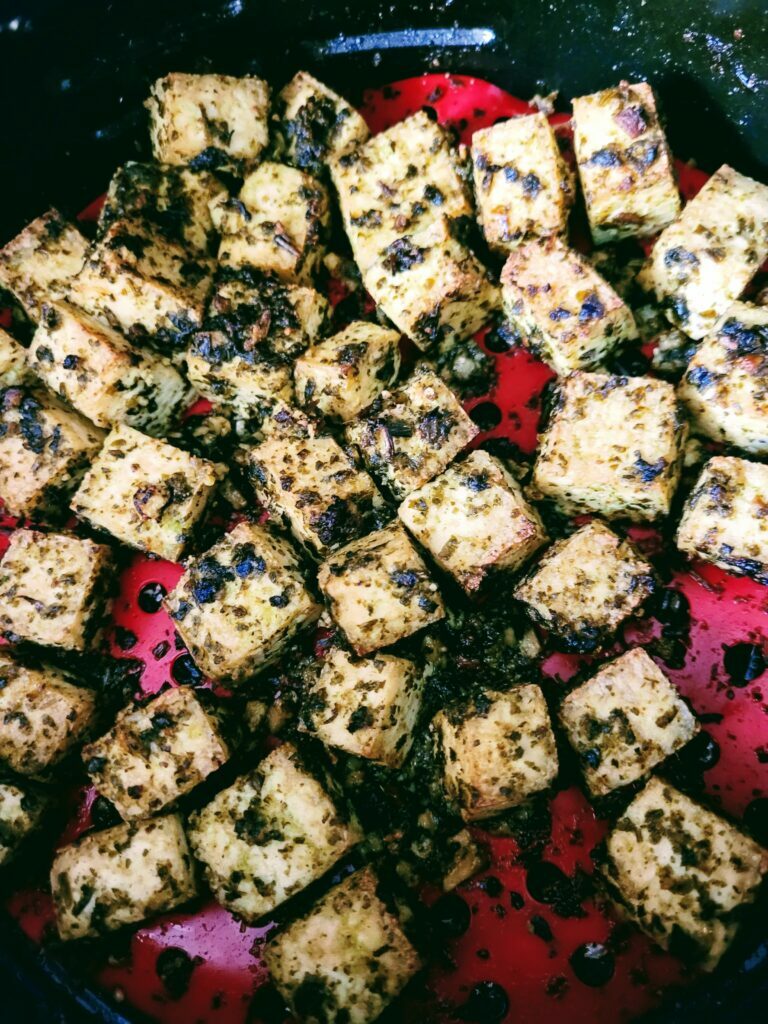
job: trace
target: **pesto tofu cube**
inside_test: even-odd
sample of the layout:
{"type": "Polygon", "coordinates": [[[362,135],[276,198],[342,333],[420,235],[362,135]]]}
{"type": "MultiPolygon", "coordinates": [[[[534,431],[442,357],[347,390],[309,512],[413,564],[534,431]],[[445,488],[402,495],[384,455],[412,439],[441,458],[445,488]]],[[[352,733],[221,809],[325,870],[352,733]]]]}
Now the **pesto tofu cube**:
{"type": "Polygon", "coordinates": [[[474,451],[427,484],[411,493],[399,507],[398,516],[420,544],[427,549],[440,567],[452,575],[469,594],[476,591],[489,573],[495,570],[515,570],[520,568],[547,539],[540,517],[525,499],[518,483],[499,461],[484,451],[474,451]]]}
{"type": "Polygon", "coordinates": [[[691,419],[694,431],[717,441],[723,441],[751,455],[762,457],[768,456],[768,308],[738,303],[732,306],[712,333],[706,337],[694,352],[678,388],[678,394],[691,419]]]}
{"type": "Polygon", "coordinates": [[[458,806],[465,821],[482,820],[524,803],[550,786],[558,772],[557,750],[544,695],[539,686],[525,683],[505,692],[484,691],[467,706],[449,707],[438,712],[431,725],[437,755],[443,766],[443,781],[448,796],[458,806]]]}
{"type": "Polygon", "coordinates": [[[198,391],[214,403],[249,417],[266,401],[292,401],[294,393],[292,371],[294,357],[317,338],[324,328],[328,311],[327,301],[312,288],[284,283],[273,277],[242,270],[224,276],[216,285],[203,329],[193,335],[187,355],[187,375],[198,391]]]}
{"type": "Polygon", "coordinates": [[[281,91],[278,97],[279,128],[286,151],[287,162],[315,176],[322,175],[328,161],[367,141],[370,133],[363,117],[339,95],[305,71],[299,71],[281,91]]]}
{"type": "Polygon", "coordinates": [[[532,241],[514,250],[508,258],[502,273],[502,294],[506,317],[521,336],[526,347],[546,362],[561,376],[580,369],[594,369],[627,343],[639,337],[631,310],[608,283],[600,276],[588,260],[556,237],[543,241],[532,241]]]}
{"type": "Polygon", "coordinates": [[[423,686],[423,675],[412,661],[391,655],[378,653],[364,658],[357,658],[340,648],[334,648],[322,661],[310,682],[304,698],[303,729],[315,735],[326,745],[376,762],[393,769],[401,767],[411,748],[420,711],[423,686]]]}
{"type": "Polygon", "coordinates": [[[114,569],[112,553],[107,546],[65,534],[40,532],[32,530],[15,530],[0,565],[0,628],[9,636],[41,645],[79,651],[87,650],[94,640],[107,605],[107,597],[114,569]]]}
{"type": "Polygon", "coordinates": [[[194,856],[204,864],[206,878],[216,900],[248,922],[254,922],[322,876],[363,838],[360,831],[334,803],[321,781],[311,772],[290,742],[276,748],[249,774],[242,776],[191,817],[188,833],[194,856]]]}
{"type": "Polygon", "coordinates": [[[26,349],[6,331],[0,328],[0,388],[17,387],[30,381],[32,375],[26,364],[26,349]]]}
{"type": "Polygon", "coordinates": [[[318,584],[329,603],[332,616],[357,654],[362,655],[390,645],[445,617],[445,608],[436,584],[402,526],[397,521],[348,545],[334,554],[320,566],[318,584]]]}
{"type": "Polygon", "coordinates": [[[277,437],[265,441],[248,452],[249,475],[258,498],[274,515],[284,520],[297,540],[314,556],[321,558],[375,528],[384,512],[384,502],[370,476],[355,465],[351,458],[332,437],[319,437],[293,440],[277,437]]]}
{"type": "Polygon", "coordinates": [[[325,249],[325,237],[330,218],[328,194],[325,188],[318,180],[295,168],[272,162],[264,162],[246,178],[237,199],[224,198],[210,207],[214,221],[222,236],[218,256],[220,265],[225,268],[252,267],[290,282],[310,283],[320,265],[325,249]]]}
{"type": "Polygon", "coordinates": [[[96,699],[93,691],[72,684],[52,668],[27,666],[3,651],[0,655],[0,717],[4,725],[0,733],[0,761],[21,776],[44,776],[85,739],[94,722],[96,711],[96,699]]]}
{"type": "Polygon", "coordinates": [[[402,499],[443,471],[477,434],[478,430],[455,396],[436,374],[427,368],[420,368],[407,380],[393,391],[384,391],[362,415],[348,424],[346,431],[347,440],[358,447],[369,470],[378,483],[396,498],[402,499]]]}
{"type": "Polygon", "coordinates": [[[634,521],[653,521],[668,514],[680,477],[682,458],[688,431],[671,384],[647,377],[629,377],[576,371],[558,385],[549,422],[542,433],[532,481],[537,495],[554,500],[562,510],[570,513],[591,512],[610,518],[628,518],[634,521]]]}
{"type": "Polygon", "coordinates": [[[149,112],[151,140],[154,158],[161,164],[188,164],[195,170],[245,166],[258,161],[269,141],[268,124],[270,97],[268,83],[255,76],[234,77],[225,75],[172,73],[155,81],[145,105],[149,112]]]}
{"type": "Polygon", "coordinates": [[[192,255],[187,248],[162,236],[151,224],[133,219],[113,221],[90,251],[81,272],[69,282],[66,297],[71,303],[104,320],[138,344],[148,344],[165,354],[175,354],[185,346],[187,335],[201,324],[214,266],[212,260],[199,254],[192,255]]]}
{"type": "Polygon", "coordinates": [[[489,247],[503,255],[527,239],[563,235],[567,232],[568,216],[576,193],[573,175],[561,154],[555,133],[545,114],[538,112],[512,118],[473,133],[471,146],[475,194],[478,210],[478,218],[489,247]]]}
{"type": "Polygon", "coordinates": [[[296,1014],[311,1022],[345,1021],[349,1024],[373,1024],[421,967],[419,956],[404,933],[400,923],[377,894],[378,880],[369,866],[349,876],[333,888],[304,916],[281,929],[265,948],[265,961],[275,986],[296,1014]]]}
{"type": "Polygon", "coordinates": [[[364,272],[363,281],[373,299],[390,320],[423,351],[439,343],[464,341],[486,324],[501,305],[500,292],[487,271],[474,254],[453,236],[448,220],[442,217],[423,231],[395,239],[364,272]]]}
{"type": "Polygon", "coordinates": [[[671,682],[642,648],[633,648],[602,667],[592,678],[567,694],[560,707],[560,721],[571,745],[578,754],[585,780],[591,793],[600,796],[640,779],[689,741],[699,730],[698,722],[671,682]]]}
{"type": "Polygon", "coordinates": [[[39,829],[47,807],[47,800],[30,787],[8,782],[0,782],[0,868],[11,861],[27,838],[39,829]]]}
{"type": "Polygon", "coordinates": [[[677,219],[680,213],[681,202],[675,179],[672,159],[658,115],[653,90],[647,82],[630,83],[622,82],[616,87],[573,99],[574,147],[593,240],[597,244],[634,236],[645,237],[656,234],[677,219]]]}
{"type": "Polygon", "coordinates": [[[335,420],[348,422],[373,403],[383,390],[395,382],[400,368],[400,332],[362,321],[355,321],[338,333],[312,346],[299,357],[294,366],[295,391],[299,404],[318,409],[321,414],[335,420]]]}
{"type": "Polygon", "coordinates": [[[736,457],[717,456],[707,462],[686,502],[678,530],[676,543],[679,549],[691,557],[715,564],[733,575],[750,577],[768,586],[768,466],[736,457]]]}
{"type": "Polygon", "coordinates": [[[61,519],[61,505],[65,504],[103,443],[104,433],[75,412],[65,407],[44,388],[26,387],[8,387],[0,392],[0,495],[10,515],[61,519]]]}
{"type": "Polygon", "coordinates": [[[196,885],[192,861],[180,818],[176,815],[168,815],[144,822],[120,824],[102,831],[88,833],[56,853],[51,871],[51,887],[59,936],[64,941],[97,936],[171,910],[196,896],[196,885]]]}
{"type": "Polygon", "coordinates": [[[734,938],[743,909],[754,901],[768,865],[768,853],[736,827],[658,778],[652,778],[620,817],[606,841],[606,861],[601,873],[608,889],[621,911],[662,947],[709,970],[714,968],[734,938]]]}
{"type": "Polygon", "coordinates": [[[708,181],[699,193],[687,203],[679,219],[664,230],[654,245],[653,250],[638,279],[646,290],[653,291],[671,323],[696,340],[703,338],[715,327],[718,320],[739,297],[768,256],[768,186],[758,183],[724,164],[708,181]]]}
{"type": "Polygon", "coordinates": [[[122,424],[110,432],[99,455],[84,478],[70,505],[77,516],[98,529],[106,531],[125,544],[170,560],[178,560],[184,552],[205,511],[217,484],[219,471],[216,465],[122,424]]]}
{"type": "Polygon", "coordinates": [[[289,543],[263,527],[244,522],[239,524],[201,557],[191,562],[179,583],[167,600],[167,606],[178,630],[200,668],[213,679],[232,684],[243,683],[276,660],[298,633],[316,621],[322,609],[306,588],[295,551],[289,543]]]}
{"type": "Polygon", "coordinates": [[[111,179],[105,202],[99,219],[99,227],[102,232],[113,222],[136,218],[147,221],[156,226],[163,235],[201,254],[216,253],[217,237],[208,205],[227,191],[216,176],[204,170],[195,172],[189,168],[148,163],[128,162],[117,170],[111,179]]]}
{"type": "Polygon", "coordinates": [[[69,281],[82,269],[89,245],[86,239],[75,227],[64,220],[58,211],[52,209],[31,223],[17,236],[0,250],[0,284],[11,292],[31,319],[35,321],[39,318],[40,306],[43,300],[64,294],[69,281]]]}
{"type": "Polygon", "coordinates": [[[622,622],[641,611],[644,603],[653,592],[655,586],[652,568],[627,541],[623,540],[600,521],[591,521],[569,536],[555,542],[515,589],[514,596],[525,604],[531,618],[545,628],[564,650],[588,653],[606,645],[622,622]]]}
{"type": "Polygon", "coordinates": [[[367,142],[331,161],[330,168],[346,231],[349,237],[356,262],[364,272],[387,246],[405,234],[412,234],[444,216],[452,220],[472,216],[473,212],[462,154],[454,148],[449,133],[424,111],[419,112],[377,134],[367,142]]]}
{"type": "Polygon", "coordinates": [[[184,379],[174,367],[159,357],[137,351],[123,335],[78,308],[63,302],[43,303],[41,318],[28,352],[29,365],[46,385],[99,427],[109,427],[112,423],[123,422],[151,433],[165,433],[190,397],[190,390],[184,379]]]}
{"type": "Polygon", "coordinates": [[[217,716],[207,710],[197,694],[187,686],[161,692],[149,702],[141,702],[120,711],[113,727],[108,733],[83,748],[82,757],[86,770],[99,793],[110,801],[124,820],[149,818],[170,807],[178,798],[191,790],[227,761],[230,753],[217,716]]]}

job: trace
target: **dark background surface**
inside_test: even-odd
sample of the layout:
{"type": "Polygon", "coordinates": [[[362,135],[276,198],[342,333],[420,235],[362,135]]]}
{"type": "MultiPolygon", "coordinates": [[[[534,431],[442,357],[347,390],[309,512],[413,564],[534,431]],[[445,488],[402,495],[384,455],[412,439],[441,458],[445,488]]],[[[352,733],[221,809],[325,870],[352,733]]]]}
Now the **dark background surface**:
{"type": "MultiPolygon", "coordinates": [[[[668,116],[673,150],[711,170],[726,160],[745,172],[767,177],[768,161],[768,3],[752,0],[651,0],[620,3],[577,0],[487,0],[356,2],[261,0],[70,2],[35,0],[0,1],[0,105],[2,109],[0,156],[0,244],[51,204],[73,214],[104,190],[116,165],[148,152],[142,103],[154,78],[171,70],[264,74],[276,87],[303,66],[356,99],[361,85],[372,86],[430,69],[477,73],[522,97],[561,89],[562,100],[611,85],[621,78],[651,78],[668,116]]],[[[0,918],[0,1019],[6,1024],[77,1024],[81,1021],[121,1021],[98,996],[81,991],[53,959],[40,958],[9,920],[0,918]]],[[[702,1023],[736,1017],[744,1023],[766,1019],[768,945],[757,942],[730,973],[667,1005],[654,1021],[702,1023]]]]}

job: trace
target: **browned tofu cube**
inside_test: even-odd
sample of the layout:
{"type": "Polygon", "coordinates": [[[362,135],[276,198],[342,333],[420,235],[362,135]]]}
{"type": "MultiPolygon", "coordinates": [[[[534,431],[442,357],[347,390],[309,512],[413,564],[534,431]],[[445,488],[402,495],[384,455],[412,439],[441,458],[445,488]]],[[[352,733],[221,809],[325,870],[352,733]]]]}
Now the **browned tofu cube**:
{"type": "Polygon", "coordinates": [[[411,493],[399,507],[399,517],[420,544],[428,550],[437,563],[470,593],[478,589],[488,574],[495,570],[515,570],[521,567],[547,539],[543,525],[536,511],[528,504],[517,482],[498,460],[484,451],[474,451],[427,484],[411,493]]]}
{"type": "Polygon", "coordinates": [[[178,630],[201,669],[214,679],[236,684],[245,682],[263,668],[275,661],[298,633],[316,621],[322,609],[306,588],[296,554],[290,544],[264,527],[242,522],[201,557],[191,562],[179,583],[167,600],[167,606],[178,630]]]}
{"type": "Polygon", "coordinates": [[[596,368],[629,341],[638,338],[637,328],[630,309],[587,259],[556,237],[543,241],[533,241],[514,250],[507,259],[502,275],[502,291],[505,313],[512,326],[517,330],[527,348],[546,362],[561,376],[573,370],[596,368]]]}
{"type": "Polygon", "coordinates": [[[124,820],[149,818],[168,808],[181,796],[191,790],[229,759],[229,750],[216,715],[207,709],[195,691],[186,686],[165,691],[148,702],[141,702],[123,709],[109,732],[83,748],[82,759],[93,784],[114,806],[124,820]]]}
{"type": "Polygon", "coordinates": [[[592,678],[567,694],[560,707],[560,721],[572,746],[578,754],[585,779],[591,793],[599,796],[636,781],[646,775],[692,738],[699,730],[698,721],[670,681],[642,648],[633,648],[602,667],[592,678]]]}
{"type": "Polygon", "coordinates": [[[17,529],[11,537],[9,546],[0,564],[0,626],[7,635],[41,645],[81,651],[90,647],[100,624],[114,570],[112,552],[107,546],[69,535],[17,529]]]}
{"type": "Polygon", "coordinates": [[[689,556],[713,563],[733,575],[750,577],[768,586],[768,466],[735,457],[717,456],[707,462],[685,504],[676,539],[677,547],[689,556]]]}
{"type": "Polygon", "coordinates": [[[549,631],[559,644],[567,650],[585,652],[597,649],[609,642],[618,626],[629,616],[639,613],[645,601],[654,590],[653,567],[642,559],[629,542],[622,540],[604,524],[597,520],[587,524],[568,537],[555,542],[515,589],[515,597],[525,603],[532,618],[549,631]]]}
{"type": "Polygon", "coordinates": [[[17,854],[29,836],[39,828],[49,805],[46,794],[27,784],[20,785],[15,782],[0,782],[0,868],[11,861],[17,854]]]}
{"type": "Polygon", "coordinates": [[[216,465],[121,424],[110,432],[99,455],[84,478],[70,505],[78,517],[111,534],[124,543],[167,559],[176,560],[183,554],[210,501],[218,480],[219,471],[216,465]]]}
{"type": "Polygon", "coordinates": [[[576,371],[559,384],[548,424],[541,435],[532,483],[539,496],[553,499],[566,513],[592,512],[608,518],[626,517],[635,521],[652,521],[668,514],[680,476],[687,426],[670,383],[646,377],[629,377],[576,371]]]}
{"type": "Polygon", "coordinates": [[[503,255],[526,239],[563,235],[567,232],[568,217],[575,195],[574,176],[561,154],[553,127],[543,112],[513,117],[475,132],[472,137],[472,162],[478,218],[489,246],[503,255]]]}
{"type": "Polygon", "coordinates": [[[444,785],[449,796],[458,806],[466,821],[482,820],[524,803],[532,796],[547,789],[558,773],[557,752],[545,698],[539,686],[525,683],[503,693],[487,691],[475,698],[468,706],[460,705],[439,711],[431,725],[437,752],[443,766],[444,785]]]}
{"type": "Polygon", "coordinates": [[[88,242],[76,228],[64,220],[56,210],[52,209],[29,225],[0,251],[0,284],[10,291],[33,320],[38,320],[42,301],[53,296],[61,296],[66,290],[68,282],[81,270],[86,257],[88,242]]]}
{"type": "Polygon", "coordinates": [[[329,603],[332,616],[357,654],[365,654],[390,645],[443,618],[445,614],[442,598],[423,561],[400,524],[396,522],[344,547],[321,565],[317,582],[329,603]]]}
{"type": "Polygon", "coordinates": [[[435,373],[426,368],[420,368],[407,380],[393,391],[384,391],[362,415],[348,424],[346,431],[347,440],[358,447],[369,470],[375,479],[396,498],[402,499],[443,471],[477,434],[478,430],[460,404],[457,398],[435,373]]]}
{"type": "Polygon", "coordinates": [[[276,987],[298,1015],[312,1022],[329,1021],[351,1024],[373,1024],[421,966],[419,956],[405,935],[399,921],[377,895],[378,880],[369,866],[349,876],[333,888],[305,915],[279,931],[265,948],[265,960],[276,987]]]}
{"type": "Polygon", "coordinates": [[[597,244],[632,236],[646,237],[658,233],[678,218],[681,206],[671,155],[658,117],[653,90],[647,82],[621,82],[618,86],[589,95],[573,99],[574,146],[593,239],[597,244]]]}
{"type": "Polygon", "coordinates": [[[25,776],[45,775],[84,740],[94,723],[96,712],[95,692],[68,682],[58,671],[48,667],[33,667],[16,660],[5,648],[0,653],[0,720],[3,724],[0,734],[0,760],[13,771],[25,776]]]}
{"type": "Polygon", "coordinates": [[[24,387],[10,387],[0,392],[0,495],[9,514],[20,516],[32,516],[52,520],[61,518],[62,510],[103,443],[104,433],[75,412],[65,407],[44,388],[24,387]]]}
{"type": "Polygon", "coordinates": [[[417,665],[408,659],[380,653],[359,659],[341,648],[333,648],[317,668],[305,692],[301,729],[317,736],[324,744],[373,761],[394,769],[401,767],[411,749],[421,706],[423,677],[417,665]]]}
{"type": "Polygon", "coordinates": [[[175,165],[189,163],[194,170],[256,163],[268,143],[269,88],[266,82],[255,76],[236,77],[214,74],[194,74],[172,73],[153,82],[150,97],[145,103],[150,115],[150,135],[154,157],[158,162],[175,165]]]}

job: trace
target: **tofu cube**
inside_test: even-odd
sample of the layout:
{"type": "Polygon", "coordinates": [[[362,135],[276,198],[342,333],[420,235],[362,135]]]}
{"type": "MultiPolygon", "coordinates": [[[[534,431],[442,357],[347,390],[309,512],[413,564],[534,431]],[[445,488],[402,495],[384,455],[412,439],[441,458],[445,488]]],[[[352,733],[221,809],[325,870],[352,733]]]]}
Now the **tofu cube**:
{"type": "Polygon", "coordinates": [[[451,574],[469,594],[477,591],[489,573],[495,570],[517,570],[545,543],[547,537],[538,513],[527,502],[518,483],[499,461],[486,452],[477,450],[451,466],[442,474],[409,495],[399,507],[398,516],[420,544],[427,549],[440,567],[451,574]]]}
{"type": "Polygon", "coordinates": [[[248,470],[257,496],[273,515],[284,520],[297,540],[314,556],[322,558],[375,528],[384,513],[384,502],[369,475],[358,467],[332,437],[293,439],[276,437],[265,441],[248,452],[248,470]]]}
{"type": "Polygon", "coordinates": [[[274,662],[297,634],[316,621],[322,610],[305,586],[297,557],[291,545],[264,527],[242,522],[203,555],[190,563],[176,588],[167,599],[167,606],[178,630],[200,668],[213,679],[234,684],[245,682],[261,669],[274,662]]]}
{"type": "Polygon", "coordinates": [[[471,149],[475,192],[479,221],[489,247],[503,255],[525,240],[566,234],[569,214],[575,195],[574,176],[561,154],[553,127],[543,112],[514,117],[475,132],[472,137],[471,149]]]}
{"type": "Polygon", "coordinates": [[[596,245],[633,236],[647,237],[656,234],[678,218],[681,206],[672,159],[664,132],[660,124],[653,90],[647,82],[621,83],[616,87],[573,99],[574,148],[593,239],[596,245]]]}
{"type": "Polygon", "coordinates": [[[733,575],[750,577],[768,586],[768,466],[735,457],[717,456],[707,462],[685,504],[676,539],[677,547],[689,556],[713,563],[733,575]]]}
{"type": "Polygon", "coordinates": [[[694,431],[717,441],[723,441],[755,457],[768,457],[768,308],[736,302],[728,311],[715,330],[705,338],[694,352],[678,388],[678,395],[691,419],[694,431]]]}
{"type": "Polygon", "coordinates": [[[365,658],[357,658],[341,648],[334,648],[319,665],[305,692],[302,730],[312,733],[326,745],[395,769],[400,768],[410,752],[421,707],[423,676],[416,664],[409,660],[385,654],[375,654],[365,658]]]}
{"type": "Polygon", "coordinates": [[[644,289],[654,292],[668,319],[693,339],[702,339],[715,327],[718,320],[738,298],[768,256],[768,187],[737,172],[724,164],[708,181],[701,191],[687,203],[680,218],[662,232],[638,278],[644,289]]]}
{"type": "Polygon", "coordinates": [[[588,260],[556,237],[542,241],[532,241],[514,250],[507,259],[502,274],[502,294],[506,317],[521,336],[526,347],[546,362],[561,376],[573,370],[596,368],[629,341],[639,336],[631,310],[608,283],[600,276],[588,260]]]}
{"type": "Polygon", "coordinates": [[[0,760],[20,776],[42,776],[60,762],[85,738],[93,725],[96,714],[95,692],[68,682],[60,673],[49,667],[32,667],[15,660],[5,648],[0,654],[0,719],[4,723],[0,735],[0,760]]]}
{"type": "Polygon", "coordinates": [[[576,371],[559,384],[550,420],[539,439],[539,448],[532,481],[537,494],[554,500],[566,513],[592,512],[608,518],[629,518],[635,521],[653,521],[668,514],[680,477],[682,456],[688,431],[671,383],[647,377],[629,377],[576,371]]]}
{"type": "Polygon", "coordinates": [[[447,708],[438,712],[431,725],[437,755],[443,766],[443,782],[449,798],[458,805],[462,817],[468,821],[482,820],[524,803],[532,796],[547,789],[558,773],[557,750],[546,703],[541,687],[525,683],[506,692],[485,691],[468,705],[447,708]]]}
{"type": "Polygon", "coordinates": [[[442,218],[420,232],[395,239],[363,273],[364,286],[387,317],[423,351],[439,343],[464,341],[489,322],[501,303],[500,293],[486,269],[469,249],[454,238],[447,218],[442,218]]]}
{"type": "Polygon", "coordinates": [[[108,733],[83,748],[82,757],[86,770],[99,793],[110,801],[124,820],[149,818],[168,808],[181,796],[191,790],[228,760],[230,752],[216,715],[207,710],[194,690],[186,686],[164,691],[148,702],[141,702],[120,711],[113,727],[108,733]]]}
{"type": "Polygon", "coordinates": [[[671,682],[642,648],[633,648],[602,667],[592,678],[567,694],[560,707],[560,721],[571,745],[578,754],[586,783],[592,795],[600,796],[640,779],[689,741],[699,730],[698,722],[671,682]]]}
{"type": "Polygon", "coordinates": [[[214,223],[222,236],[218,257],[220,266],[227,268],[251,267],[276,275],[282,280],[307,284],[311,282],[321,263],[325,248],[325,238],[330,219],[328,193],[318,180],[295,168],[272,162],[265,162],[247,176],[237,199],[224,198],[211,206],[214,223]]]}
{"type": "Polygon", "coordinates": [[[349,876],[333,888],[305,915],[279,931],[265,947],[264,958],[275,986],[294,1012],[307,1021],[345,1021],[349,1024],[373,1024],[421,966],[419,956],[403,932],[399,921],[377,895],[377,878],[369,866],[349,876]]]}
{"type": "Polygon", "coordinates": [[[11,387],[0,392],[0,493],[7,512],[12,515],[54,519],[61,517],[61,505],[65,504],[103,443],[104,433],[72,410],[68,409],[43,388],[25,387],[11,387]]]}
{"type": "Polygon", "coordinates": [[[135,220],[113,221],[91,250],[81,272],[69,282],[66,298],[73,304],[102,319],[137,343],[150,345],[164,354],[175,355],[186,346],[188,334],[201,325],[214,267],[212,260],[199,254],[192,255],[185,247],[164,237],[148,223],[135,220]]]}
{"type": "Polygon", "coordinates": [[[317,583],[329,603],[332,616],[357,654],[362,655],[390,645],[445,617],[445,609],[441,596],[424,563],[399,522],[395,522],[342,548],[321,565],[317,583]]]}
{"type": "Polygon", "coordinates": [[[188,164],[195,170],[245,166],[257,162],[269,141],[268,124],[270,97],[268,83],[255,76],[234,77],[225,75],[172,73],[153,82],[149,99],[145,103],[150,118],[150,136],[154,158],[161,164],[181,165],[188,164]]]}
{"type": "Polygon", "coordinates": [[[315,176],[322,176],[327,162],[366,142],[370,134],[365,120],[346,100],[305,71],[299,71],[281,91],[278,97],[279,128],[286,150],[287,162],[315,176]]]}
{"type": "Polygon", "coordinates": [[[362,415],[348,424],[345,434],[348,442],[358,447],[369,470],[378,483],[400,501],[444,470],[478,433],[478,429],[463,409],[456,397],[435,373],[426,368],[420,368],[407,380],[393,391],[384,391],[362,415]]]}
{"type": "Polygon", "coordinates": [[[699,963],[706,971],[714,968],[736,933],[740,914],[756,897],[763,876],[768,868],[768,853],[732,825],[658,778],[652,778],[632,801],[607,838],[603,879],[621,911],[662,947],[699,963]]]}
{"type": "Polygon", "coordinates": [[[17,387],[30,381],[32,375],[26,364],[26,349],[6,331],[0,328],[0,388],[17,387]]]}
{"type": "Polygon", "coordinates": [[[643,604],[653,592],[655,586],[652,566],[642,559],[630,543],[621,539],[600,521],[591,521],[569,536],[555,542],[515,589],[514,596],[525,604],[532,619],[544,627],[564,649],[576,652],[590,652],[606,645],[622,622],[641,611],[643,604]]]}
{"type": "Polygon", "coordinates": [[[364,272],[390,244],[404,235],[411,235],[445,216],[450,220],[474,216],[462,154],[454,148],[449,133],[422,110],[374,136],[367,142],[331,161],[330,168],[344,223],[357,264],[364,272]]]}
{"type": "Polygon", "coordinates": [[[225,274],[216,286],[203,329],[194,334],[187,355],[187,374],[196,389],[215,404],[224,406],[249,417],[267,400],[281,399],[290,403],[294,394],[292,368],[295,357],[318,338],[326,323],[329,303],[311,287],[287,284],[274,277],[242,270],[231,274],[225,274]]]}
{"type": "Polygon", "coordinates": [[[217,236],[208,205],[227,191],[214,174],[206,171],[194,171],[184,167],[135,162],[131,161],[119,168],[112,177],[99,220],[100,232],[106,230],[112,222],[136,218],[147,221],[156,226],[162,234],[198,253],[213,254],[217,247],[217,236]]]}
{"type": "Polygon", "coordinates": [[[123,422],[152,434],[164,434],[190,398],[190,389],[181,374],[165,360],[136,350],[123,335],[68,302],[43,303],[41,318],[28,352],[29,365],[46,385],[99,427],[108,427],[114,423],[123,422]]]}
{"type": "Polygon", "coordinates": [[[69,535],[17,529],[11,536],[9,545],[0,565],[0,627],[7,635],[41,645],[83,652],[92,645],[107,605],[107,598],[114,571],[112,552],[107,546],[69,535]]]}
{"type": "Polygon", "coordinates": [[[59,937],[65,941],[91,936],[95,937],[127,925],[140,922],[152,916],[169,911],[197,895],[192,861],[179,815],[169,815],[144,822],[123,823],[103,831],[89,833],[57,852],[51,870],[51,887],[59,937]]]}
{"type": "Polygon", "coordinates": [[[0,284],[11,292],[32,320],[38,320],[42,301],[64,293],[70,280],[82,269],[87,253],[88,243],[85,237],[72,225],[65,221],[57,210],[52,209],[28,225],[21,233],[0,250],[0,284]]]}
{"type": "Polygon", "coordinates": [[[249,774],[242,776],[191,817],[188,834],[194,856],[204,864],[206,878],[216,900],[248,922],[254,922],[322,876],[363,837],[360,831],[336,805],[319,779],[313,775],[290,742],[276,748],[249,774]]]}
{"type": "Polygon", "coordinates": [[[0,782],[0,868],[10,862],[26,839],[39,828],[47,807],[47,800],[31,788],[26,786],[22,787],[11,782],[0,782]]]}
{"type": "Polygon", "coordinates": [[[149,437],[121,423],[110,432],[99,455],[84,478],[71,503],[71,507],[78,517],[111,534],[125,544],[170,560],[178,560],[185,551],[196,527],[201,520],[217,484],[218,468],[214,463],[187,453],[163,441],[149,437]]]}
{"type": "Polygon", "coordinates": [[[340,332],[312,346],[299,357],[294,366],[295,391],[299,404],[318,409],[321,414],[334,420],[348,423],[374,402],[377,397],[398,378],[400,367],[400,333],[372,323],[357,321],[350,324],[340,332]]]}

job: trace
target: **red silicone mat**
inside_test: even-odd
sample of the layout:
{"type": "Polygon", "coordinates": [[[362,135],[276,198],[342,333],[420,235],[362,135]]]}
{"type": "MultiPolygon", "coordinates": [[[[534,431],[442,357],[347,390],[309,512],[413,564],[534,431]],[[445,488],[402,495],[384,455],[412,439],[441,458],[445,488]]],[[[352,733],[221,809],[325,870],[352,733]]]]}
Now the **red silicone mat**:
{"type": "MultiPolygon", "coordinates": [[[[469,911],[469,928],[458,938],[450,939],[424,983],[393,1019],[443,1021],[508,1019],[523,1024],[566,1018],[573,1023],[625,1021],[657,1004],[663,987],[689,980],[677,960],[657,950],[635,931],[619,925],[590,897],[566,917],[552,905],[545,869],[526,872],[513,839],[489,838],[493,861],[486,872],[457,890],[469,911]]],[[[704,721],[706,733],[689,758],[689,766],[706,795],[728,813],[764,827],[768,808],[768,727],[764,695],[768,674],[746,683],[739,669],[740,644],[756,644],[765,650],[768,637],[768,589],[705,566],[694,566],[690,572],[675,572],[670,586],[683,592],[691,606],[691,629],[679,643],[674,668],[664,667],[704,721]]],[[[266,979],[259,951],[270,929],[246,927],[210,901],[188,913],[168,915],[140,929],[108,963],[97,955],[82,968],[118,1000],[168,1024],[235,1024],[282,1017],[262,1010],[254,994],[266,979]],[[183,949],[189,984],[164,985],[156,969],[159,954],[183,949]]],[[[123,573],[111,634],[113,654],[143,660],[142,690],[153,693],[168,681],[188,679],[190,662],[167,615],[153,606],[161,587],[170,590],[181,572],[178,566],[136,555],[123,573]]],[[[488,83],[471,77],[432,74],[406,80],[365,94],[363,112],[375,132],[428,105],[468,143],[473,131],[500,118],[529,111],[530,106],[488,83]]],[[[541,390],[553,374],[520,349],[494,355],[499,379],[491,394],[467,402],[469,410],[483,401],[492,403],[489,420],[499,422],[477,440],[507,436],[525,452],[534,450],[541,390]]],[[[552,800],[552,828],[542,858],[571,877],[592,871],[590,853],[607,830],[576,787],[559,792],[552,800]]],[[[41,888],[16,893],[9,901],[10,910],[36,942],[51,935],[50,896],[41,888]]],[[[66,841],[89,826],[93,790],[74,793],[66,841]]],[[[624,642],[649,643],[660,637],[663,624],[651,619],[632,623],[625,631],[624,642]]],[[[548,658],[543,667],[555,687],[575,671],[581,659],[559,655],[548,658]]],[[[707,180],[703,173],[679,163],[680,185],[687,198],[707,180]]],[[[650,553],[658,552],[660,541],[654,530],[637,530],[632,535],[650,553]]],[[[564,140],[569,133],[568,115],[552,115],[564,140]]],[[[99,213],[96,202],[82,216],[91,220],[99,213]]],[[[454,900],[451,912],[466,912],[454,900]]]]}

